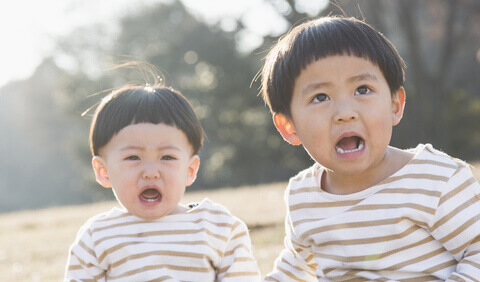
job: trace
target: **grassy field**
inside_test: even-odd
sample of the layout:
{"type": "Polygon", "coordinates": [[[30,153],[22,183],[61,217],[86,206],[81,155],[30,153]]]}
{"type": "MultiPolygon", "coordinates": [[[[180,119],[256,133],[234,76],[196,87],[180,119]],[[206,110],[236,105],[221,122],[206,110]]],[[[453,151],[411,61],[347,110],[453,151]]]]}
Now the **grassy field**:
{"type": "MultiPolygon", "coordinates": [[[[49,208],[40,210],[0,214],[0,281],[62,281],[69,246],[73,241],[80,226],[90,217],[100,212],[108,210],[117,202],[103,202],[93,204],[74,206],[49,208]]],[[[283,240],[284,230],[283,223],[285,211],[283,200],[283,194],[286,183],[277,183],[268,185],[234,188],[227,188],[218,190],[187,192],[182,202],[186,204],[200,201],[206,197],[227,207],[232,213],[246,222],[249,227],[253,245],[254,255],[258,262],[263,276],[272,269],[274,259],[283,247],[283,240]]]]}
{"type": "MultiPolygon", "coordinates": [[[[52,208],[39,210],[0,214],[0,281],[60,281],[63,275],[69,246],[73,241],[80,226],[90,217],[100,212],[110,209],[117,202],[104,202],[93,204],[52,208]]],[[[227,188],[218,190],[187,192],[182,202],[186,204],[201,200],[206,197],[225,206],[234,214],[246,222],[249,227],[252,240],[254,255],[258,262],[263,276],[271,270],[274,260],[283,247],[284,228],[283,223],[285,211],[283,200],[283,194],[286,183],[276,183],[268,185],[243,187],[233,189],[227,188]]],[[[474,173],[477,179],[480,180],[480,163],[476,163],[474,173]]]]}

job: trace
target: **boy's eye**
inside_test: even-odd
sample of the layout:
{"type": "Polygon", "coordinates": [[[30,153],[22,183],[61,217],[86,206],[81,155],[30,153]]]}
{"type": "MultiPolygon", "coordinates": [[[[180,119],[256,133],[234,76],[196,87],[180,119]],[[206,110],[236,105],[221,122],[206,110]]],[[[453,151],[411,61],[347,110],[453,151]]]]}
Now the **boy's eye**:
{"type": "Polygon", "coordinates": [[[134,155],[130,156],[129,156],[124,159],[126,160],[140,160],[140,158],[138,156],[134,155]]]}
{"type": "Polygon", "coordinates": [[[312,101],[315,102],[321,102],[328,101],[329,99],[329,97],[325,94],[318,94],[316,95],[315,95],[312,101]]]}
{"type": "Polygon", "coordinates": [[[368,94],[370,93],[370,89],[366,86],[360,86],[362,87],[358,87],[356,90],[355,94],[362,95],[368,94]]]}

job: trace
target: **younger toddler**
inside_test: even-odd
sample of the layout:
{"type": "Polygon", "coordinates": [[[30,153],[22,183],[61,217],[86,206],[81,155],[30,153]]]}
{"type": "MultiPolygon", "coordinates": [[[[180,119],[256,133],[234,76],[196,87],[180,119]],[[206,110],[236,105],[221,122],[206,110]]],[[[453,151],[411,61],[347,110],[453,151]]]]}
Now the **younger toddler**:
{"type": "Polygon", "coordinates": [[[65,277],[69,281],[259,281],[259,270],[251,252],[251,243],[246,225],[222,206],[205,199],[197,205],[183,206],[179,204],[186,188],[195,181],[200,162],[197,154],[203,143],[203,129],[188,101],[180,93],[165,87],[141,87],[127,86],[113,92],[102,100],[96,111],[91,125],[90,144],[93,157],[92,162],[97,182],[107,189],[111,187],[122,208],[115,208],[91,218],[80,230],[70,249],[65,277]]]}

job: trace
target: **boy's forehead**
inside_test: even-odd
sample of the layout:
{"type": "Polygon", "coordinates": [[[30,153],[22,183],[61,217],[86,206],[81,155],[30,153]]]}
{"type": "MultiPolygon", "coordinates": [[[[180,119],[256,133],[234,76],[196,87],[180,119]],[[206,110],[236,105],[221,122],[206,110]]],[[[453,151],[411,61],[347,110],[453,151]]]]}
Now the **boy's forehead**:
{"type": "MultiPolygon", "coordinates": [[[[332,75],[332,70],[338,70],[342,74],[351,74],[348,79],[351,81],[368,79],[369,80],[378,80],[378,73],[383,74],[378,64],[367,58],[349,55],[332,55],[319,58],[308,63],[305,67],[301,69],[295,80],[296,80],[307,72],[313,72],[317,75],[330,76],[332,75]]],[[[320,80],[323,77],[319,77],[320,80]]]]}
{"type": "Polygon", "coordinates": [[[336,83],[343,83],[350,84],[363,81],[376,82],[386,82],[383,74],[378,65],[367,59],[361,57],[341,55],[342,56],[330,56],[316,60],[306,66],[295,79],[292,91],[297,93],[300,89],[300,94],[306,94],[316,89],[330,87],[336,83]]]}

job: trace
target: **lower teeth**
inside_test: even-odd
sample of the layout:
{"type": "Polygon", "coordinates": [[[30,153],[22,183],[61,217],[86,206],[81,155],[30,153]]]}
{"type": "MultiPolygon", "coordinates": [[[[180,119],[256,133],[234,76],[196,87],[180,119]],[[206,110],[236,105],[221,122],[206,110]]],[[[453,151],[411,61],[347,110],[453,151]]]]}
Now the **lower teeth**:
{"type": "Polygon", "coordinates": [[[154,199],[147,198],[149,199],[144,198],[145,201],[150,202],[154,202],[158,199],[156,198],[152,198],[154,199]]]}
{"type": "Polygon", "coordinates": [[[364,145],[364,143],[362,140],[359,145],[356,149],[349,150],[345,150],[337,146],[336,148],[337,152],[344,154],[345,153],[349,153],[358,151],[362,149],[363,149],[364,145]]]}

